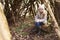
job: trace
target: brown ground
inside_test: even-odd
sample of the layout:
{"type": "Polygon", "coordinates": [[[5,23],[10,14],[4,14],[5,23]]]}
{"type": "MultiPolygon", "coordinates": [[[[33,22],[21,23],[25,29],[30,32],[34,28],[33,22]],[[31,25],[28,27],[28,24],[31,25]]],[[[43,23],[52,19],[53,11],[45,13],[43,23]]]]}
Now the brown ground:
{"type": "Polygon", "coordinates": [[[48,28],[43,28],[43,30],[41,30],[40,35],[37,34],[37,32],[36,32],[36,28],[34,28],[34,26],[31,25],[34,25],[34,24],[30,18],[25,20],[25,22],[18,27],[10,27],[11,33],[12,34],[12,40],[59,40],[57,34],[55,32],[54,29],[49,28],[52,26],[48,27],[48,28]],[[23,25],[21,26],[21,25],[23,25]],[[30,26],[29,26],[30,25],[30,26]],[[44,31],[43,31],[44,30],[44,31]]]}
{"type": "Polygon", "coordinates": [[[18,33],[18,32],[16,32],[13,28],[11,28],[12,40],[58,40],[58,37],[54,31],[52,31],[51,33],[47,33],[47,32],[41,31],[40,36],[37,35],[37,33],[34,31],[33,30],[36,30],[32,28],[32,29],[31,28],[25,29],[22,32],[25,32],[28,33],[27,35],[22,35],[22,34],[20,34],[20,32],[18,33]],[[32,30],[32,31],[31,31],[32,30]]]}

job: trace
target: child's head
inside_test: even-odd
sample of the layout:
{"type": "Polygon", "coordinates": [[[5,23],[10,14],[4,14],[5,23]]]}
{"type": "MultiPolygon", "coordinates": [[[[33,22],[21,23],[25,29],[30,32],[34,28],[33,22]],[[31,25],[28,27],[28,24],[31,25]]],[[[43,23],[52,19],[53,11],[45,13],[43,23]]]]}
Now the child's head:
{"type": "Polygon", "coordinates": [[[38,8],[39,12],[43,12],[45,10],[44,5],[44,4],[41,5],[40,3],[38,8]]]}

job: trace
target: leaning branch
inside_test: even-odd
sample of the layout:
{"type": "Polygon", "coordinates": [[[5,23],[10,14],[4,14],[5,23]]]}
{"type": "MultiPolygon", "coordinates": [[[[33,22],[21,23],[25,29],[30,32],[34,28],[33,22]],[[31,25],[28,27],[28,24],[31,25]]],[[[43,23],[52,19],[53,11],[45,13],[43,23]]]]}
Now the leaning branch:
{"type": "Polygon", "coordinates": [[[44,0],[46,1],[44,2],[47,7],[48,10],[50,15],[51,15],[52,19],[54,22],[55,23],[54,26],[56,32],[60,39],[60,29],[56,20],[54,15],[50,6],[50,4],[48,0],[44,0]]]}

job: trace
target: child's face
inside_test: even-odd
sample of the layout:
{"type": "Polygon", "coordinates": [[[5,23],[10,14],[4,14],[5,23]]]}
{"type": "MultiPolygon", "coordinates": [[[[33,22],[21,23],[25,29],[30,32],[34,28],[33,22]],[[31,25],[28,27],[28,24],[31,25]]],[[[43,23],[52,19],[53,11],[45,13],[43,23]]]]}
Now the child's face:
{"type": "Polygon", "coordinates": [[[41,8],[40,7],[39,12],[43,12],[43,9],[41,8]]]}

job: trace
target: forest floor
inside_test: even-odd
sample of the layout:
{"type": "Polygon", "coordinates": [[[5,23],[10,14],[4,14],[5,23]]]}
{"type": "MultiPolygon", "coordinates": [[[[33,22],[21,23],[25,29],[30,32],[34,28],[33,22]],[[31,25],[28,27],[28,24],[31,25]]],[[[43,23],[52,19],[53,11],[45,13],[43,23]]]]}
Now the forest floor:
{"type": "Polygon", "coordinates": [[[24,31],[20,31],[20,32],[15,31],[14,28],[11,28],[12,40],[59,40],[58,37],[55,32],[52,32],[52,33],[47,33],[42,31],[41,32],[40,35],[37,35],[37,33],[29,30],[28,31],[25,31],[25,30],[24,31]],[[25,32],[24,31],[25,31],[25,32]]]}
{"type": "MultiPolygon", "coordinates": [[[[12,40],[59,40],[57,35],[54,30],[50,30],[49,33],[47,29],[47,31],[42,31],[41,29],[40,34],[39,36],[36,31],[36,30],[33,26],[29,26],[33,24],[31,23],[30,22],[32,21],[29,20],[29,23],[26,19],[24,23],[25,24],[23,24],[18,27],[10,27],[11,32],[12,36],[12,40]]],[[[45,30],[46,30],[46,29],[45,28],[45,30]]]]}

